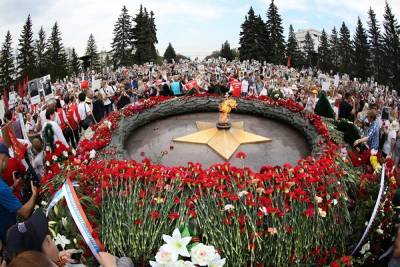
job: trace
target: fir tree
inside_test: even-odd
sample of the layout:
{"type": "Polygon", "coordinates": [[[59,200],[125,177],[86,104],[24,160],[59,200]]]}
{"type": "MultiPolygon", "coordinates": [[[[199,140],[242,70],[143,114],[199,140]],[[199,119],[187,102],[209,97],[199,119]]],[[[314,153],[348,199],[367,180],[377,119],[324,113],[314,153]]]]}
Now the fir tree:
{"type": "Polygon", "coordinates": [[[306,66],[309,67],[313,67],[314,63],[313,64],[314,60],[313,60],[315,53],[314,46],[314,42],[309,32],[307,32],[305,36],[305,40],[303,50],[304,48],[306,66]]]}
{"type": "Polygon", "coordinates": [[[69,59],[69,74],[73,76],[77,76],[79,74],[80,70],[80,64],[77,53],[76,54],[75,48],[73,48],[71,54],[70,58],[69,59]]]}
{"type": "Polygon", "coordinates": [[[46,56],[48,64],[49,72],[53,81],[64,78],[67,74],[67,59],[61,38],[61,34],[59,30],[57,21],[52,28],[52,32],[48,41],[46,56]]]}
{"type": "Polygon", "coordinates": [[[353,56],[353,73],[355,77],[360,78],[365,81],[369,76],[370,71],[369,68],[369,57],[370,59],[369,50],[368,39],[367,34],[359,17],[358,20],[356,31],[353,42],[354,51],[353,56]]]}
{"type": "Polygon", "coordinates": [[[44,30],[42,26],[38,33],[38,39],[36,40],[35,47],[35,53],[36,63],[37,73],[39,76],[43,76],[47,74],[46,59],[46,55],[45,57],[46,51],[46,35],[44,30]]]}
{"type": "Polygon", "coordinates": [[[270,48],[271,54],[269,60],[271,63],[278,64],[284,64],[285,58],[285,43],[283,33],[282,20],[278,12],[278,7],[274,4],[274,0],[272,0],[267,13],[267,18],[266,27],[269,38],[268,43],[268,48],[270,48]]]}
{"type": "Polygon", "coordinates": [[[329,42],[330,46],[332,65],[332,69],[334,72],[335,73],[339,71],[339,49],[339,43],[338,34],[336,29],[335,26],[332,30],[332,31],[329,42]]]}
{"type": "Polygon", "coordinates": [[[99,58],[97,50],[97,46],[95,40],[93,36],[93,34],[90,34],[87,44],[85,55],[90,57],[91,66],[89,67],[93,70],[97,70],[96,71],[100,70],[100,65],[99,58]]]}
{"type": "Polygon", "coordinates": [[[150,13],[150,17],[148,17],[148,21],[150,34],[149,42],[150,48],[150,55],[153,60],[157,59],[158,55],[155,45],[158,44],[157,34],[157,30],[155,22],[154,12],[152,10],[150,13]]]}
{"type": "Polygon", "coordinates": [[[29,14],[22,31],[21,36],[19,40],[18,51],[17,61],[18,65],[17,70],[18,68],[18,74],[19,78],[25,78],[26,76],[30,77],[34,77],[35,73],[34,45],[33,40],[32,24],[30,15],[29,14]]]}
{"type": "Polygon", "coordinates": [[[352,64],[351,60],[353,52],[352,47],[350,32],[345,23],[343,22],[340,30],[339,45],[339,58],[340,64],[339,69],[342,74],[347,74],[351,75],[351,64],[352,64]]]}
{"type": "Polygon", "coordinates": [[[287,44],[286,53],[288,60],[288,62],[290,57],[291,66],[294,67],[299,67],[303,65],[303,63],[302,54],[298,45],[298,44],[294,30],[292,24],[291,26],[290,24],[287,44]]]}
{"type": "Polygon", "coordinates": [[[397,20],[394,15],[388,3],[386,1],[383,26],[384,26],[383,41],[384,68],[386,71],[386,75],[385,79],[388,85],[392,88],[398,88],[400,81],[400,49],[399,30],[399,26],[397,20]]]}
{"type": "Polygon", "coordinates": [[[380,26],[376,18],[375,12],[370,8],[368,15],[369,19],[368,20],[368,25],[369,27],[368,32],[370,52],[370,65],[371,73],[374,77],[375,81],[382,82],[383,76],[382,72],[383,70],[383,63],[382,59],[383,55],[383,49],[382,38],[380,30],[380,26]]]}
{"type": "Polygon", "coordinates": [[[116,67],[117,66],[128,66],[132,64],[133,60],[132,54],[133,44],[132,26],[131,21],[131,17],[128,13],[127,7],[123,6],[121,14],[116,23],[114,27],[114,35],[112,45],[111,43],[112,49],[112,59],[116,67]]]}
{"type": "Polygon", "coordinates": [[[175,51],[172,45],[171,44],[170,42],[169,44],[165,51],[164,56],[163,56],[165,60],[166,60],[170,63],[172,62],[172,58],[174,60],[176,60],[176,56],[177,56],[175,51]]]}
{"type": "Polygon", "coordinates": [[[265,60],[267,54],[266,51],[266,43],[268,39],[265,23],[260,16],[256,16],[252,7],[251,7],[242,25],[241,25],[239,54],[240,56],[240,60],[249,60],[253,59],[256,60],[261,61],[265,60]]]}
{"type": "MultiPolygon", "coordinates": [[[[9,88],[11,84],[12,84],[14,79],[13,78],[15,74],[14,59],[12,51],[12,38],[9,30],[5,36],[5,40],[2,46],[0,54],[0,90],[3,90],[3,87],[9,88]]],[[[1,94],[3,93],[2,91],[1,94]]]]}
{"type": "Polygon", "coordinates": [[[320,45],[318,49],[318,56],[319,54],[318,61],[318,67],[325,72],[327,72],[331,70],[332,61],[330,51],[330,47],[327,34],[325,30],[323,28],[322,34],[320,40],[321,40],[320,45]]]}
{"type": "Polygon", "coordinates": [[[146,9],[141,5],[139,12],[134,19],[135,25],[132,31],[134,40],[134,46],[136,50],[134,57],[136,63],[141,64],[148,62],[155,62],[157,58],[157,53],[155,45],[158,41],[156,35],[156,29],[153,11],[149,14],[146,9]]]}
{"type": "Polygon", "coordinates": [[[227,61],[232,61],[234,57],[233,54],[232,49],[231,51],[230,45],[228,41],[227,40],[224,44],[223,42],[220,52],[220,56],[223,58],[227,59],[227,61]]]}

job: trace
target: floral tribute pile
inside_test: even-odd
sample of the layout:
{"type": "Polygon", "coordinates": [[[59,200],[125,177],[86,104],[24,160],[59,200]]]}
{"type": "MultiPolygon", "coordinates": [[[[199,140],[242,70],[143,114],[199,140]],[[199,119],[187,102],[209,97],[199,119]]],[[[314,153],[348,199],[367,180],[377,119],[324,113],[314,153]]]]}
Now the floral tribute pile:
{"type": "MultiPolygon", "coordinates": [[[[145,100],[138,105],[125,107],[122,111],[112,113],[100,123],[92,127],[94,134],[90,140],[82,140],[77,152],[68,152],[59,143],[54,154],[48,152],[46,158],[47,172],[44,180],[43,195],[49,199],[68,177],[78,183],[77,191],[94,229],[107,251],[119,256],[129,256],[140,266],[147,266],[151,260],[154,267],[161,262],[154,262],[154,256],[159,254],[163,245],[163,234],[172,233],[177,227],[195,242],[214,247],[220,257],[218,262],[231,266],[285,266],[305,264],[323,266],[350,266],[352,262],[369,260],[371,255],[365,252],[355,258],[347,256],[360,237],[372,211],[369,202],[376,194],[377,176],[367,161],[363,166],[354,167],[352,161],[354,154],[341,153],[343,145],[335,143],[330,136],[335,131],[318,116],[303,113],[300,105],[292,100],[274,99],[268,97],[248,98],[269,105],[284,107],[307,118],[323,138],[319,145],[323,152],[316,158],[312,156],[299,160],[298,165],[264,166],[258,173],[246,167],[238,168],[225,163],[203,168],[200,164],[189,162],[187,166],[169,167],[153,163],[146,157],[142,162],[112,159],[113,151],[104,149],[110,143],[113,131],[117,130],[120,119],[145,111],[165,101],[175,101],[168,97],[158,97],[145,100]]],[[[382,208],[386,214],[392,212],[390,202],[395,186],[395,179],[391,178],[387,186],[382,208]]],[[[391,222],[385,221],[385,216],[379,216],[369,239],[374,240],[377,228],[389,234],[391,222]]],[[[72,221],[67,223],[53,213],[55,224],[60,224],[59,231],[76,234],[72,221]]],[[[244,160],[247,154],[240,152],[235,156],[244,160]]],[[[85,246],[81,241],[75,240],[74,245],[85,246]]],[[[387,177],[393,177],[393,173],[388,170],[387,177]]],[[[194,95],[189,97],[215,97],[194,95]]],[[[208,266],[198,262],[195,266],[208,266]]]]}

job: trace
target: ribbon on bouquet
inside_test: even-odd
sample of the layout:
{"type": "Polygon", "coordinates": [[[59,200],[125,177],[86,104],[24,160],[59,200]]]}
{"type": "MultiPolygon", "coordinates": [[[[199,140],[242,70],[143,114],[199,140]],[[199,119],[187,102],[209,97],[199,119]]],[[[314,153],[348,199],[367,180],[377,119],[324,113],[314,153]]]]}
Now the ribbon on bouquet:
{"type": "Polygon", "coordinates": [[[67,203],[68,208],[81,234],[92,253],[96,258],[99,262],[99,252],[104,251],[104,247],[97,238],[93,236],[94,232],[80,203],[74,188],[74,184],[68,178],[60,190],[56,192],[48,207],[46,214],[48,214],[49,210],[53,207],[64,197],[67,203]]]}
{"type": "Polygon", "coordinates": [[[367,235],[376,217],[383,193],[384,189],[385,173],[385,165],[383,165],[381,172],[380,188],[379,191],[375,205],[375,206],[368,224],[360,240],[357,245],[353,250],[351,254],[352,256],[357,251],[363,242],[367,235]]]}

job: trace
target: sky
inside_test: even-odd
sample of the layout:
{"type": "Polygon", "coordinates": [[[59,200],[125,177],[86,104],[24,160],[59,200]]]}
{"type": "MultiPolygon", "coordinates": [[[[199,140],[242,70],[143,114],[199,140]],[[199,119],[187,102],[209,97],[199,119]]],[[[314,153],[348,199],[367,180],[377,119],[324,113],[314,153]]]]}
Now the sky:
{"type": "MultiPolygon", "coordinates": [[[[203,57],[209,55],[212,51],[220,49],[222,43],[228,40],[232,47],[238,47],[240,27],[251,5],[265,21],[269,0],[125,0],[0,0],[0,43],[4,41],[5,34],[9,29],[13,37],[13,46],[16,47],[23,26],[29,13],[32,19],[35,39],[42,25],[48,37],[56,20],[61,30],[63,43],[66,48],[75,48],[80,56],[84,54],[89,35],[93,33],[99,51],[104,50],[109,51],[114,25],[121,12],[122,6],[126,5],[131,15],[137,14],[141,2],[147,9],[155,12],[158,40],[157,49],[162,56],[170,41],[177,53],[192,57],[203,57]]],[[[329,31],[335,26],[339,28],[344,20],[353,35],[358,15],[366,25],[368,7],[373,8],[377,14],[380,23],[383,19],[385,0],[275,0],[282,18],[286,36],[290,23],[296,30],[313,28],[319,30],[325,29],[329,31]]],[[[400,0],[388,0],[396,17],[400,20],[400,0]]]]}

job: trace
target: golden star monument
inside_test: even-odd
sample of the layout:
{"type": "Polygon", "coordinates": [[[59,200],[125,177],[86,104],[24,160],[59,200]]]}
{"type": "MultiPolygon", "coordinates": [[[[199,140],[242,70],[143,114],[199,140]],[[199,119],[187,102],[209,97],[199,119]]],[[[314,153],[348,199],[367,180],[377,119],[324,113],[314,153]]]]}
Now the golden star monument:
{"type": "Polygon", "coordinates": [[[244,121],[236,122],[229,122],[229,115],[230,111],[238,106],[234,99],[227,99],[221,103],[219,107],[220,111],[220,115],[219,120],[216,124],[211,122],[203,122],[197,121],[196,124],[199,131],[189,135],[174,139],[174,142],[206,144],[210,147],[224,159],[228,161],[241,144],[247,144],[269,142],[271,139],[244,131],[244,121]]]}

